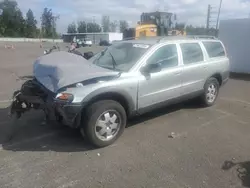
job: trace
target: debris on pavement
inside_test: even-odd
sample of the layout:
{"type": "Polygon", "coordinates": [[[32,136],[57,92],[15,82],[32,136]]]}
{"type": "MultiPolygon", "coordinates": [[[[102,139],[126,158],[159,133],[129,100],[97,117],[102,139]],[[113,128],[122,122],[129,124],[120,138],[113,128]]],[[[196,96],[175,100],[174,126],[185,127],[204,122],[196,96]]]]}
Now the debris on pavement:
{"type": "Polygon", "coordinates": [[[171,134],[167,137],[172,138],[176,138],[177,136],[175,132],[171,132],[171,134]]]}

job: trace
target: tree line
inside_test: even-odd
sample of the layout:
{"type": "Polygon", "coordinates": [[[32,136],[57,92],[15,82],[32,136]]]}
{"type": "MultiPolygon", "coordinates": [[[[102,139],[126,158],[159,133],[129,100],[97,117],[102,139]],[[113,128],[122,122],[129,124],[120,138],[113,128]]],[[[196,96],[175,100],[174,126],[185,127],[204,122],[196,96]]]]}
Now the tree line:
{"type": "Polygon", "coordinates": [[[103,17],[102,15],[101,25],[98,24],[94,22],[79,21],[76,25],[75,21],[68,25],[67,33],[87,33],[106,32],[115,32],[119,30],[120,32],[124,32],[129,26],[127,21],[125,20],[120,20],[119,22],[115,20],[116,21],[111,21],[109,16],[104,15],[103,17]]]}
{"type": "Polygon", "coordinates": [[[187,35],[205,35],[216,36],[218,34],[218,30],[217,30],[214,28],[208,28],[208,29],[205,27],[195,27],[191,25],[187,25],[184,23],[178,23],[175,25],[175,29],[181,31],[185,31],[187,35]]]}
{"type": "Polygon", "coordinates": [[[40,37],[47,38],[57,38],[58,36],[57,32],[56,31],[56,18],[57,18],[53,13],[51,9],[45,8],[44,9],[41,18],[41,26],[39,29],[37,26],[37,20],[36,20],[32,10],[30,8],[27,12],[25,16],[23,16],[23,14],[20,9],[19,10],[18,3],[14,0],[4,0],[0,2],[0,37],[19,37],[36,38],[40,37]]]}
{"type": "MultiPolygon", "coordinates": [[[[0,2],[0,37],[16,37],[39,38],[57,38],[58,36],[56,29],[56,21],[58,17],[54,15],[51,9],[45,7],[41,16],[41,26],[37,28],[37,21],[31,9],[28,10],[25,17],[19,8],[16,0],[4,0],[0,2]]],[[[101,24],[93,22],[87,22],[83,20],[78,22],[77,24],[73,22],[74,23],[69,24],[67,30],[68,33],[83,33],[106,32],[114,32],[119,31],[123,33],[127,30],[129,26],[127,20],[111,21],[109,16],[103,15],[101,20],[101,24]]],[[[191,25],[186,26],[182,23],[176,24],[176,29],[183,30],[185,29],[186,33],[190,35],[203,35],[207,34],[212,35],[219,32],[212,28],[208,30],[204,27],[194,27],[191,25]]]]}

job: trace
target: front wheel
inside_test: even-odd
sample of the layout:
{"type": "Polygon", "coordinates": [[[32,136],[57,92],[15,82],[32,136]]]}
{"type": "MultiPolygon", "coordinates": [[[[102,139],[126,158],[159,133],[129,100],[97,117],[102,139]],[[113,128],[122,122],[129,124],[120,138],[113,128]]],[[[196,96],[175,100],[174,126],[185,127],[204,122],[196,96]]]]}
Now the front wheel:
{"type": "Polygon", "coordinates": [[[113,143],[120,137],[124,130],[126,125],[127,118],[126,113],[122,105],[119,103],[115,101],[111,100],[103,100],[93,103],[87,110],[87,118],[85,122],[85,125],[82,126],[81,131],[90,143],[97,147],[104,147],[112,144],[113,143]]]}
{"type": "Polygon", "coordinates": [[[204,93],[202,97],[202,102],[203,100],[204,105],[208,107],[214,105],[215,102],[219,93],[219,87],[220,87],[219,83],[217,79],[212,77],[213,78],[208,79],[206,83],[205,84],[204,89],[204,93]]]}

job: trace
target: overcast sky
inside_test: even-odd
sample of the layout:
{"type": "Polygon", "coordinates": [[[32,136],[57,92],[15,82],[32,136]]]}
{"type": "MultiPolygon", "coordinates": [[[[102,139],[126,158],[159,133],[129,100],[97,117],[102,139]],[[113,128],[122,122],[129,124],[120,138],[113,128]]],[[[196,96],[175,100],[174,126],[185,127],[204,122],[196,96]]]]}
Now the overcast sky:
{"type": "MultiPolygon", "coordinates": [[[[217,11],[220,0],[17,0],[19,6],[25,14],[29,8],[31,8],[40,24],[40,18],[44,7],[51,8],[55,14],[59,14],[60,18],[57,22],[57,27],[59,32],[65,32],[68,24],[74,21],[76,22],[83,19],[89,21],[95,19],[96,22],[100,23],[102,15],[109,15],[111,20],[127,20],[131,26],[135,26],[136,22],[140,20],[140,15],[142,12],[146,12],[158,10],[162,10],[178,14],[177,15],[178,22],[184,22],[188,24],[199,25],[205,26],[208,2],[215,7],[214,11],[217,11]]],[[[221,14],[221,19],[236,18],[245,18],[250,16],[250,0],[223,0],[221,14]]]]}

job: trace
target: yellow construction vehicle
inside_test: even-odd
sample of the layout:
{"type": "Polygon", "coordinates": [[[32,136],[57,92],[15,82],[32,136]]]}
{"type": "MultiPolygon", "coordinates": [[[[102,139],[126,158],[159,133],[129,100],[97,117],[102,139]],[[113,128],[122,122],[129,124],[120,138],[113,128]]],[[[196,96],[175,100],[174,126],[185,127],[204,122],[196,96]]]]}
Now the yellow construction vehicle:
{"type": "MultiPolygon", "coordinates": [[[[135,29],[135,38],[144,37],[151,37],[158,36],[157,27],[155,24],[138,24],[135,29]]],[[[171,36],[185,36],[187,32],[174,29],[172,29],[168,31],[168,35],[171,36]]]]}
{"type": "Polygon", "coordinates": [[[136,26],[135,31],[135,38],[144,37],[150,37],[157,36],[157,26],[153,24],[141,24],[140,26],[140,24],[136,26]]]}
{"type": "Polygon", "coordinates": [[[164,12],[152,12],[150,13],[142,13],[141,18],[141,19],[138,23],[138,25],[134,28],[127,29],[123,34],[124,38],[135,38],[137,39],[141,37],[146,37],[165,36],[172,36],[179,35],[183,36],[187,33],[183,30],[177,30],[172,28],[172,23],[171,19],[174,15],[172,13],[164,12]]]}

